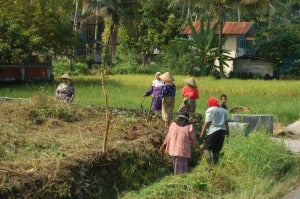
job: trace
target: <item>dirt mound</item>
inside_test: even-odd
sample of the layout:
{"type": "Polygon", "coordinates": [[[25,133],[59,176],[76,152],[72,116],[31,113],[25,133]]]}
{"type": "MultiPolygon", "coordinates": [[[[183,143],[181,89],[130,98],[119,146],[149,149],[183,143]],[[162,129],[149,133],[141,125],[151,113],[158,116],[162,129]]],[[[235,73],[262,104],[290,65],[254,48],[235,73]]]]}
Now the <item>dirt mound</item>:
{"type": "Polygon", "coordinates": [[[1,160],[0,167],[0,198],[80,198],[100,196],[104,198],[114,198],[124,190],[136,189],[141,186],[148,184],[162,177],[171,171],[169,159],[159,155],[159,147],[165,136],[165,132],[162,121],[147,121],[143,118],[136,118],[111,116],[106,153],[101,152],[106,123],[105,114],[100,112],[94,107],[86,107],[62,104],[48,99],[34,99],[30,101],[19,101],[1,102],[1,131],[0,156],[1,160]]]}
{"type": "Polygon", "coordinates": [[[251,111],[250,110],[248,107],[244,106],[237,106],[229,108],[228,112],[231,113],[243,113],[251,111]]]}
{"type": "Polygon", "coordinates": [[[294,139],[300,140],[300,121],[297,121],[293,123],[286,126],[283,125],[278,123],[276,124],[274,124],[274,136],[279,137],[283,137],[281,136],[288,137],[294,139]]]}

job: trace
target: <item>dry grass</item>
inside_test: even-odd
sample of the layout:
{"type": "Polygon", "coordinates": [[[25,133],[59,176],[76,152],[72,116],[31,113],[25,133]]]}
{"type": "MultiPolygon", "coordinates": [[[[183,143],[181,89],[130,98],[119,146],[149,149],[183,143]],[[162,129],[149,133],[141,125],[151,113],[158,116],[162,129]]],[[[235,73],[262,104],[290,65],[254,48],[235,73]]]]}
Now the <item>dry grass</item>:
{"type": "MultiPolygon", "coordinates": [[[[142,119],[112,117],[108,140],[108,150],[111,154],[101,154],[103,134],[105,129],[105,117],[104,113],[99,112],[96,107],[88,107],[84,106],[63,104],[51,98],[40,96],[27,100],[16,100],[2,101],[0,108],[1,113],[0,118],[1,123],[0,144],[0,156],[1,160],[0,167],[0,196],[4,198],[14,196],[22,195],[33,196],[35,195],[47,197],[50,195],[63,196],[72,195],[71,191],[77,187],[73,183],[84,183],[76,180],[74,176],[83,171],[87,172],[97,161],[107,162],[108,166],[112,164],[109,160],[117,158],[118,159],[125,154],[132,150],[142,147],[151,150],[156,150],[152,144],[157,145],[161,142],[163,135],[160,130],[162,126],[162,122],[154,123],[151,124],[142,119]],[[153,135],[150,140],[149,135],[153,135]]],[[[90,184],[96,184],[95,181],[90,184]]]]}

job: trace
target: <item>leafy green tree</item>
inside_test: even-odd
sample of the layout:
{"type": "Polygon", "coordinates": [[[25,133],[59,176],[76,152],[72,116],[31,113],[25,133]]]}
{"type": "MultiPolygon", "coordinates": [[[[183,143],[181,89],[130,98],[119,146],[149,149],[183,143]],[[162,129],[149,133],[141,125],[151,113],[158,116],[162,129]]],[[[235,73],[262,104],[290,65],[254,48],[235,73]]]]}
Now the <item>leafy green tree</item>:
{"type": "Polygon", "coordinates": [[[32,51],[31,49],[30,40],[30,36],[29,32],[26,31],[21,28],[19,24],[16,23],[12,20],[6,17],[0,16],[0,62],[8,63],[12,62],[17,63],[26,63],[30,61],[30,55],[27,53],[32,51]]]}
{"type": "Polygon", "coordinates": [[[147,1],[141,2],[141,6],[138,12],[141,17],[139,22],[138,29],[138,47],[139,51],[145,54],[144,58],[142,62],[145,66],[147,59],[147,55],[151,54],[152,51],[157,48],[161,50],[167,45],[169,41],[179,34],[181,27],[181,21],[178,17],[176,10],[168,9],[169,1],[167,0],[163,0],[159,1],[155,0],[151,0],[147,1]]]}
{"type": "MultiPolygon", "coordinates": [[[[95,0],[93,1],[89,1],[84,3],[84,5],[82,9],[83,11],[82,15],[84,19],[83,22],[91,20],[95,22],[94,36],[94,40],[103,41],[103,39],[108,42],[104,44],[109,46],[109,49],[111,58],[111,62],[115,60],[118,40],[118,33],[120,25],[122,20],[128,16],[129,11],[132,12],[132,10],[129,10],[128,7],[133,8],[140,1],[124,0],[95,0]],[[99,23],[103,23],[105,18],[110,18],[111,22],[109,26],[104,28],[108,35],[108,39],[106,38],[101,38],[100,34],[104,35],[99,32],[99,26],[98,28],[99,23]]],[[[130,18],[125,19],[130,21],[130,18]]]]}
{"type": "Polygon", "coordinates": [[[269,20],[269,25],[264,28],[259,32],[255,41],[255,45],[259,51],[259,55],[268,59],[273,60],[275,69],[280,73],[286,74],[290,76],[300,76],[300,62],[299,64],[300,56],[300,31],[299,22],[300,18],[299,13],[299,3],[293,4],[293,3],[289,6],[277,2],[276,5],[275,13],[269,20]]]}
{"type": "Polygon", "coordinates": [[[191,52],[188,40],[187,40],[183,38],[176,38],[172,40],[171,40],[165,50],[164,54],[159,55],[160,58],[161,56],[161,63],[157,63],[162,66],[166,66],[166,68],[168,68],[173,71],[173,73],[186,75],[187,74],[195,76],[199,76],[201,72],[200,70],[200,66],[198,62],[195,58],[194,52],[191,52]]]}
{"type": "Polygon", "coordinates": [[[9,0],[0,0],[1,7],[0,8],[0,12],[3,16],[8,18],[29,36],[29,42],[30,48],[22,49],[26,56],[35,54],[54,55],[70,55],[70,49],[75,41],[75,38],[72,30],[72,26],[70,17],[71,1],[63,1],[55,0],[51,1],[41,0],[32,1],[22,0],[15,1],[9,0]]]}
{"type": "Polygon", "coordinates": [[[40,52],[48,53],[52,51],[57,55],[66,55],[70,56],[73,54],[70,54],[72,48],[75,41],[75,37],[69,13],[67,11],[69,10],[65,7],[71,4],[65,4],[58,0],[46,1],[48,0],[40,0],[35,2],[35,12],[33,20],[32,18],[32,23],[30,27],[39,39],[35,46],[40,52]]]}

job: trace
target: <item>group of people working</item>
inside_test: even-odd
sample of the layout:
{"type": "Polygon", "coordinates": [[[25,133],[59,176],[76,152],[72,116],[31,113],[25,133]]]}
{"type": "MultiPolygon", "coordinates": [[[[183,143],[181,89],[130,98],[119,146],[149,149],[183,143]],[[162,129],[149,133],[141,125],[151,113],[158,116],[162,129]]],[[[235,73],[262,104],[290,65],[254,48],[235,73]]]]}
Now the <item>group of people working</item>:
{"type": "MultiPolygon", "coordinates": [[[[200,152],[200,148],[193,125],[189,121],[189,113],[195,113],[196,107],[196,101],[199,97],[199,92],[194,78],[189,78],[184,80],[186,84],[183,88],[182,92],[183,100],[179,110],[178,120],[172,123],[173,113],[175,103],[176,87],[174,83],[175,79],[169,71],[163,74],[157,72],[149,90],[143,96],[152,96],[152,102],[151,106],[152,110],[161,111],[161,115],[168,132],[164,141],[160,148],[162,152],[170,155],[173,159],[174,174],[187,173],[188,171],[188,162],[191,157],[191,145],[192,143],[196,150],[200,152]]],[[[207,102],[208,104],[208,108],[205,113],[205,119],[204,124],[200,133],[200,138],[205,138],[203,148],[203,153],[206,159],[210,169],[212,169],[213,165],[218,163],[219,159],[219,155],[222,148],[225,136],[229,136],[228,115],[226,103],[227,99],[227,95],[223,94],[221,96],[221,103],[214,97],[210,97],[207,102]]],[[[56,89],[56,97],[66,103],[71,103],[74,99],[75,93],[75,89],[71,81],[73,79],[67,74],[60,76],[61,82],[56,89]]]]}
{"type": "MultiPolygon", "coordinates": [[[[165,123],[165,127],[168,128],[168,132],[164,141],[160,148],[162,152],[170,155],[173,159],[174,174],[187,173],[188,171],[188,162],[191,157],[191,143],[200,154],[200,148],[193,125],[189,121],[189,113],[195,113],[196,107],[196,101],[199,97],[199,92],[194,78],[189,78],[184,80],[186,84],[183,88],[182,92],[183,100],[179,110],[178,120],[172,123],[171,122],[173,115],[175,101],[176,89],[174,82],[175,80],[169,71],[163,74],[157,72],[150,88],[144,95],[144,97],[152,95],[152,110],[161,110],[162,118],[165,123]]],[[[221,96],[221,101],[220,105],[216,97],[210,97],[207,102],[208,104],[208,108],[205,113],[205,119],[204,124],[200,133],[200,138],[205,138],[203,148],[203,153],[207,161],[210,170],[213,166],[213,165],[218,163],[219,159],[219,155],[224,143],[225,136],[229,136],[228,115],[226,103],[227,99],[227,95],[223,94],[221,96]]]]}
{"type": "MultiPolygon", "coordinates": [[[[169,72],[162,74],[158,71],[155,75],[155,80],[153,80],[151,85],[148,91],[144,95],[144,97],[150,96],[152,97],[151,106],[153,110],[161,111],[163,121],[165,122],[165,127],[168,128],[173,117],[173,112],[175,104],[176,86],[174,83],[175,80],[171,73],[169,72]]],[[[183,101],[179,109],[179,112],[195,113],[196,107],[196,101],[199,97],[198,89],[194,78],[190,78],[183,81],[187,82],[186,83],[186,87],[185,85],[182,92],[183,101]]]]}

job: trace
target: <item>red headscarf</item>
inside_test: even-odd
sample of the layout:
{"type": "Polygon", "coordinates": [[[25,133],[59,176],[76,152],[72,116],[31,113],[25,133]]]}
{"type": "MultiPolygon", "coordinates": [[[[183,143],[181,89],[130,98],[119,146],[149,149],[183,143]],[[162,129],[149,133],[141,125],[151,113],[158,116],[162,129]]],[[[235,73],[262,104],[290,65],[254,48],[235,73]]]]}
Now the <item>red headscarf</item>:
{"type": "Polygon", "coordinates": [[[215,107],[213,106],[218,107],[219,107],[219,104],[217,98],[213,97],[210,97],[208,100],[208,106],[211,107],[215,107]]]}

